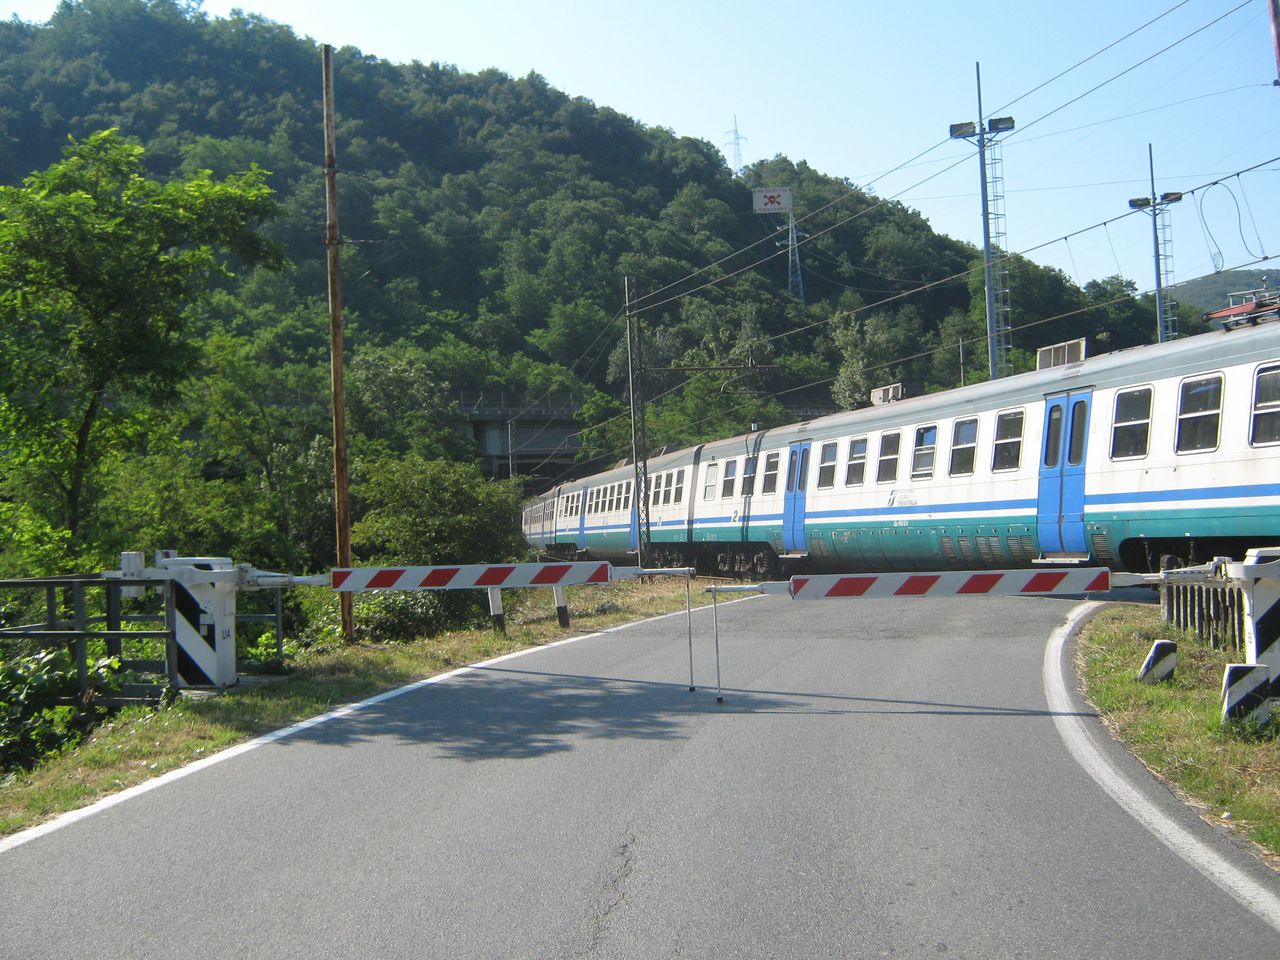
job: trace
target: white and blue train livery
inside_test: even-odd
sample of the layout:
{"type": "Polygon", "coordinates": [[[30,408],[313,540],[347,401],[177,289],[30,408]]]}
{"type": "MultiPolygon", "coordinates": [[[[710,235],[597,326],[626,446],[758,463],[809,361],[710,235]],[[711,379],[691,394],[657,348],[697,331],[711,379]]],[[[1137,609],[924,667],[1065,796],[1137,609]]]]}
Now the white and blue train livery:
{"type": "MultiPolygon", "coordinates": [[[[1219,556],[1241,557],[1248,547],[1280,544],[1280,322],[1224,329],[1168,343],[1130,349],[1015,376],[712,442],[650,459],[647,470],[651,564],[692,565],[719,573],[770,576],[789,570],[832,571],[1003,568],[1045,563],[1096,563],[1134,572],[1157,569],[1164,555],[1188,564],[1219,556]]],[[[635,562],[638,530],[634,466],[628,465],[558,486],[526,504],[522,523],[529,542],[547,555],[635,562]]]]}

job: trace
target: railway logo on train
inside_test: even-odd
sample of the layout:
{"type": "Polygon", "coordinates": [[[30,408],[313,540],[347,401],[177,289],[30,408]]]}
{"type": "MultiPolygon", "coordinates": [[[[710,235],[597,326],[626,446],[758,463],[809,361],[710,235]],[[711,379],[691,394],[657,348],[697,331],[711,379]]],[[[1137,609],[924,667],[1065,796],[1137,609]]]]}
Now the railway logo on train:
{"type": "MultiPolygon", "coordinates": [[[[1131,572],[1154,572],[1162,563],[1199,563],[1220,555],[1240,559],[1250,547],[1280,544],[1280,322],[1231,322],[1208,334],[1092,357],[976,385],[887,403],[699,445],[648,460],[650,563],[665,566],[689,566],[724,575],[771,577],[799,573],[1017,568],[1038,565],[1100,565],[1131,572]]],[[[550,558],[635,562],[639,534],[633,465],[621,467],[560,485],[525,504],[522,527],[529,542],[550,558]]]]}

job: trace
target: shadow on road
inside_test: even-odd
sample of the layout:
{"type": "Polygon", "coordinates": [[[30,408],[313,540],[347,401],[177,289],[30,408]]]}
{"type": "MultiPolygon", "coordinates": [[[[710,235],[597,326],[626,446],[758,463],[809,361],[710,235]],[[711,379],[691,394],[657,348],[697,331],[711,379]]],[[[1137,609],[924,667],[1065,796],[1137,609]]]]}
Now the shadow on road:
{"type": "Polygon", "coordinates": [[[583,739],[682,739],[689,735],[689,723],[712,715],[811,715],[815,716],[889,714],[976,717],[1042,718],[1054,716],[1053,711],[919,699],[901,699],[819,692],[724,688],[724,703],[716,703],[714,687],[690,692],[686,685],[667,682],[513,669],[487,666],[365,707],[347,716],[306,729],[279,742],[352,746],[377,741],[434,745],[440,756],[470,761],[531,758],[571,750],[583,739]]]}

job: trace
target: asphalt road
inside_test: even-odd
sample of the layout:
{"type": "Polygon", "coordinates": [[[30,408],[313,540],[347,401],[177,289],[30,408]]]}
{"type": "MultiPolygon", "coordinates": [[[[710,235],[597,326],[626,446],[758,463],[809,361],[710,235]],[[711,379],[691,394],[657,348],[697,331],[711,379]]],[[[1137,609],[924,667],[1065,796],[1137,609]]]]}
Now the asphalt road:
{"type": "MultiPolygon", "coordinates": [[[[1046,639],[1071,611],[1072,601],[1033,598],[805,603],[768,596],[719,607],[725,703],[716,703],[709,612],[694,617],[698,691],[690,694],[684,617],[642,624],[512,659],[396,697],[236,756],[0,853],[0,958],[242,957],[283,958],[983,958],[1280,958],[1280,931],[1223,892],[1114,802],[1069,753],[1048,708],[1042,676],[1046,639]]],[[[1197,818],[1106,738],[1084,704],[1075,704],[1097,744],[1167,814],[1276,894],[1280,885],[1242,846],[1197,818]]]]}

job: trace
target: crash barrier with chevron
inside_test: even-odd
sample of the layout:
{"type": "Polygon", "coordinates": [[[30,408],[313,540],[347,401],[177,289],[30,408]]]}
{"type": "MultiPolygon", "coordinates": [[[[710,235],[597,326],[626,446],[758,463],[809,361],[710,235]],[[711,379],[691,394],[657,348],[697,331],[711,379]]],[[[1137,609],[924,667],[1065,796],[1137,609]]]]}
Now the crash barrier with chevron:
{"type": "MultiPolygon", "coordinates": [[[[1196,567],[1163,569],[1157,574],[1139,576],[1117,575],[1117,586],[1140,582],[1159,588],[1164,622],[1196,634],[1216,648],[1229,648],[1242,655],[1244,663],[1227,665],[1223,673],[1221,714],[1223,719],[1249,719],[1266,724],[1280,695],[1280,547],[1250,549],[1241,564],[1222,557],[1196,567]]],[[[1172,675],[1176,661],[1176,645],[1166,640],[1161,650],[1153,649],[1139,675],[1152,683],[1172,675]]]]}
{"type": "Polygon", "coordinates": [[[108,656],[119,658],[121,669],[136,682],[126,682],[98,701],[107,704],[159,699],[167,690],[232,686],[237,682],[235,632],[236,623],[274,621],[280,637],[279,602],[276,616],[236,615],[237,591],[272,589],[327,582],[327,578],[301,577],[262,571],[223,557],[177,557],[173,551],[159,551],[150,567],[140,552],[122,553],[120,570],[86,574],[0,581],[0,589],[44,593],[45,621],[0,628],[0,636],[46,648],[69,647],[76,665],[81,696],[89,687],[89,643],[101,643],[108,656]],[[165,656],[138,657],[130,645],[163,640],[165,656]],[[159,610],[147,609],[145,601],[126,614],[124,601],[148,598],[158,601],[159,610]]]}

